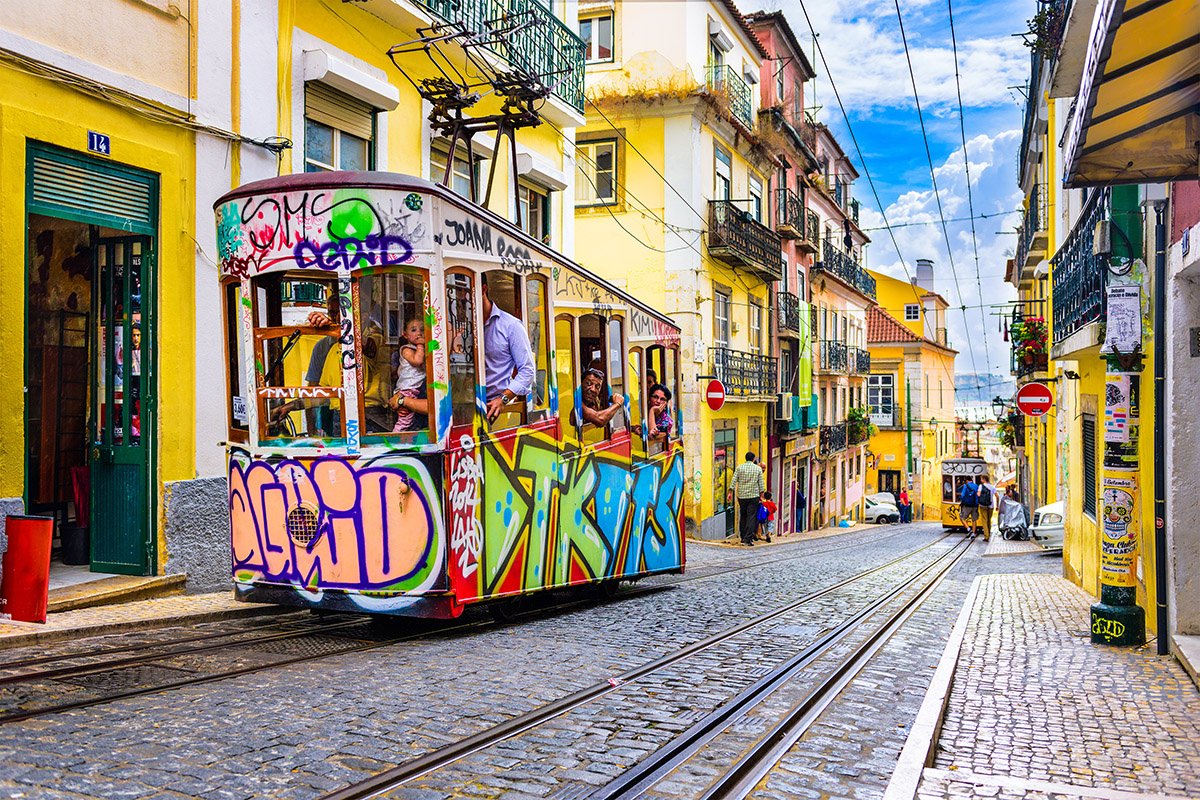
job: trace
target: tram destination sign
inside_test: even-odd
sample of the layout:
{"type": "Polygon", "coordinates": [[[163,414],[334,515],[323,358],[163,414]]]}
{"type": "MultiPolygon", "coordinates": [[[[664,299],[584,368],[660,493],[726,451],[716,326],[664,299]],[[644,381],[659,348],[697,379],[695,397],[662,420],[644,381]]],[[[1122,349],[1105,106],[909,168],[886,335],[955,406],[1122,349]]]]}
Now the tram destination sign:
{"type": "Polygon", "coordinates": [[[1049,387],[1042,383],[1035,382],[1024,385],[1018,390],[1015,400],[1017,409],[1027,416],[1040,417],[1046,414],[1054,405],[1054,399],[1049,387]]]}

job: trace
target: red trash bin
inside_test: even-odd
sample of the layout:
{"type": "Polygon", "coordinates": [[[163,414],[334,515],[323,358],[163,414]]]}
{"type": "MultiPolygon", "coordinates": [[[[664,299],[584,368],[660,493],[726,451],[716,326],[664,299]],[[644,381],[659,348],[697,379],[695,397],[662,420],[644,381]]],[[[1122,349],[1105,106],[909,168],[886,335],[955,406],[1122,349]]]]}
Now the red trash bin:
{"type": "Polygon", "coordinates": [[[0,578],[0,612],[13,620],[44,623],[47,616],[49,571],[53,531],[53,517],[11,515],[6,517],[7,550],[3,558],[2,574],[0,578]]]}

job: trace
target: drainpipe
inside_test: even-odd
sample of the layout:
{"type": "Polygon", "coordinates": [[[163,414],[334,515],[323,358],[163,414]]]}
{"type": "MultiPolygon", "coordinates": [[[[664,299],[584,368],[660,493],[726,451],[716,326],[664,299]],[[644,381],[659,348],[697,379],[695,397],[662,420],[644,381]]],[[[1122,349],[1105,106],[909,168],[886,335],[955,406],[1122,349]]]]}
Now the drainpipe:
{"type": "Polygon", "coordinates": [[[1166,492],[1166,395],[1166,355],[1167,339],[1165,335],[1166,236],[1165,221],[1166,201],[1160,200],[1154,203],[1155,220],[1154,315],[1153,323],[1155,351],[1154,364],[1154,401],[1155,415],[1154,448],[1156,455],[1154,473],[1155,555],[1155,576],[1157,643],[1157,655],[1169,654],[1167,588],[1167,548],[1165,496],[1166,492]]]}
{"type": "Polygon", "coordinates": [[[906,444],[907,466],[906,483],[913,470],[912,424],[912,407],[910,389],[910,380],[906,375],[906,390],[905,394],[906,402],[906,444]]]}

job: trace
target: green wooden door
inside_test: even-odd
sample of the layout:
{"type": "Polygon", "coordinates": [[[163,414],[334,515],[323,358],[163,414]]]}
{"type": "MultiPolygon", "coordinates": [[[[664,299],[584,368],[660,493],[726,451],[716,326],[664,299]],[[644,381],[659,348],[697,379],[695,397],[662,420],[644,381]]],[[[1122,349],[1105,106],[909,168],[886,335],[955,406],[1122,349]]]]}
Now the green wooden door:
{"type": "Polygon", "coordinates": [[[152,297],[153,255],[151,236],[97,237],[93,249],[95,262],[93,368],[90,463],[91,485],[91,570],[140,575],[152,573],[154,561],[150,508],[151,461],[154,398],[152,297]]]}

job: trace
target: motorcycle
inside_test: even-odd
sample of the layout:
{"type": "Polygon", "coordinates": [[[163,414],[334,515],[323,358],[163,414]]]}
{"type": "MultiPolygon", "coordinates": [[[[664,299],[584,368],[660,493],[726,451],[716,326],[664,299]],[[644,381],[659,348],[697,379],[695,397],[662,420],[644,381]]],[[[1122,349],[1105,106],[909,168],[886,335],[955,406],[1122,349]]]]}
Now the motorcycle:
{"type": "Polygon", "coordinates": [[[999,513],[998,528],[1000,533],[1005,540],[1029,540],[1028,514],[1023,504],[1015,500],[1004,498],[1001,502],[999,513]]]}

